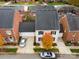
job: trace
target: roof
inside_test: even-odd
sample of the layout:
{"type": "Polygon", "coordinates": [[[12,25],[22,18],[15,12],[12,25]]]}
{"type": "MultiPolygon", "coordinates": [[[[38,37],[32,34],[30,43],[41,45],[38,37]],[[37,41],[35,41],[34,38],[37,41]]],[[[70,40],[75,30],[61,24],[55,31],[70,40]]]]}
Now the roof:
{"type": "Polygon", "coordinates": [[[24,10],[24,6],[14,6],[8,5],[10,6],[4,6],[4,8],[11,8],[16,10],[17,11],[22,10],[23,11],[24,10]]]}
{"type": "Polygon", "coordinates": [[[15,10],[11,8],[0,8],[0,28],[12,28],[13,26],[14,14],[15,10]]]}
{"type": "Polygon", "coordinates": [[[36,30],[59,30],[59,19],[58,14],[56,10],[53,6],[38,6],[36,12],[36,21],[35,26],[36,30]]]}
{"type": "Polygon", "coordinates": [[[19,32],[35,32],[35,22],[22,22],[20,23],[19,32]]]}
{"type": "Polygon", "coordinates": [[[79,16],[77,15],[71,14],[67,14],[68,22],[69,31],[79,31],[79,16]]]}

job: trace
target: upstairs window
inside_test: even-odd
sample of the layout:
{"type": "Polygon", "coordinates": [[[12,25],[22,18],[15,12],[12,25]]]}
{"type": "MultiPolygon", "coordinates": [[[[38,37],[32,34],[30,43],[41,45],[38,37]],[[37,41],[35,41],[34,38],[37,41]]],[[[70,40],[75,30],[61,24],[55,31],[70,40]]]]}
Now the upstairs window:
{"type": "Polygon", "coordinates": [[[56,34],[56,31],[51,31],[51,34],[56,34]]]}
{"type": "Polygon", "coordinates": [[[44,32],[43,31],[39,31],[38,33],[39,35],[43,35],[44,32]]]}

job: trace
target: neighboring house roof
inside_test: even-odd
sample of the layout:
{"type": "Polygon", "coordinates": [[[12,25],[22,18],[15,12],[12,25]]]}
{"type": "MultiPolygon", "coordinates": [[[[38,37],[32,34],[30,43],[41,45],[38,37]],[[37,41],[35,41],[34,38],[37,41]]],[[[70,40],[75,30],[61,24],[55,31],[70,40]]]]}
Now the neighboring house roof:
{"type": "Polygon", "coordinates": [[[35,32],[35,22],[21,22],[20,25],[19,32],[35,32]]]}
{"type": "Polygon", "coordinates": [[[20,6],[14,5],[7,5],[9,6],[4,6],[4,8],[11,8],[16,10],[17,11],[21,10],[24,11],[24,6],[20,6]]]}
{"type": "Polygon", "coordinates": [[[12,28],[13,27],[13,23],[15,10],[11,8],[0,8],[0,28],[12,28]]]}
{"type": "Polygon", "coordinates": [[[74,14],[67,14],[67,18],[68,22],[69,31],[79,31],[79,16],[74,14]]]}
{"type": "Polygon", "coordinates": [[[59,20],[58,13],[57,12],[53,6],[39,6],[37,7],[36,16],[36,21],[35,26],[36,30],[59,30],[59,20]]]}

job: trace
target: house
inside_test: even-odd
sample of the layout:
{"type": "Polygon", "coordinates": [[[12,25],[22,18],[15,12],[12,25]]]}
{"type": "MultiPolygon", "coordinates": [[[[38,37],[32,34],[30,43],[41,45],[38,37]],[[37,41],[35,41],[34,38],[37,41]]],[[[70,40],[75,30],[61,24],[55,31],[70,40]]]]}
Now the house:
{"type": "Polygon", "coordinates": [[[60,33],[59,19],[58,14],[56,10],[53,6],[38,6],[36,12],[36,17],[35,26],[36,40],[37,43],[41,43],[41,39],[44,34],[47,33],[51,33],[51,34],[55,41],[57,41],[60,36],[61,38],[60,33]]]}
{"type": "Polygon", "coordinates": [[[35,36],[36,40],[35,38],[36,42],[37,43],[41,43],[41,39],[44,34],[47,33],[51,33],[52,37],[54,38],[55,42],[59,39],[58,38],[62,37],[62,33],[60,33],[60,27],[59,22],[59,18],[58,14],[56,10],[53,6],[36,6],[34,10],[36,11],[31,10],[33,11],[29,10],[35,14],[35,21],[33,22],[21,22],[20,25],[20,29],[19,27],[20,31],[20,36],[22,37],[35,36]]]}
{"type": "Polygon", "coordinates": [[[16,9],[10,8],[0,7],[0,36],[2,39],[0,39],[0,42],[2,40],[3,44],[1,45],[5,45],[14,43],[14,44],[18,43],[19,35],[19,22],[21,22],[22,18],[19,12],[17,11],[14,10],[16,9]]]}
{"type": "Polygon", "coordinates": [[[70,14],[64,15],[62,18],[61,16],[60,23],[63,27],[63,32],[64,30],[63,35],[63,40],[67,41],[71,41],[78,42],[79,40],[79,16],[74,14],[68,13],[70,14]]]}
{"type": "Polygon", "coordinates": [[[20,37],[24,38],[33,37],[35,36],[35,22],[21,22],[19,26],[21,27],[19,27],[20,37]]]}

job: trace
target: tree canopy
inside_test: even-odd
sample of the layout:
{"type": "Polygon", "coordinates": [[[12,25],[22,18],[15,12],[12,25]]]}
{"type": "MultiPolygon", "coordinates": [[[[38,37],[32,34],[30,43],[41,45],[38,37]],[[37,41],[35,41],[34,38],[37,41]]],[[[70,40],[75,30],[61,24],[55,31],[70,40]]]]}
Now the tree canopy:
{"type": "Polygon", "coordinates": [[[51,48],[52,47],[53,39],[51,34],[49,33],[45,33],[42,38],[42,43],[43,47],[47,50],[51,48]]]}
{"type": "Polygon", "coordinates": [[[79,6],[79,0],[68,0],[68,3],[72,5],[79,6]]]}
{"type": "Polygon", "coordinates": [[[0,33],[0,46],[4,44],[4,43],[2,39],[3,39],[3,37],[0,33]]]}

